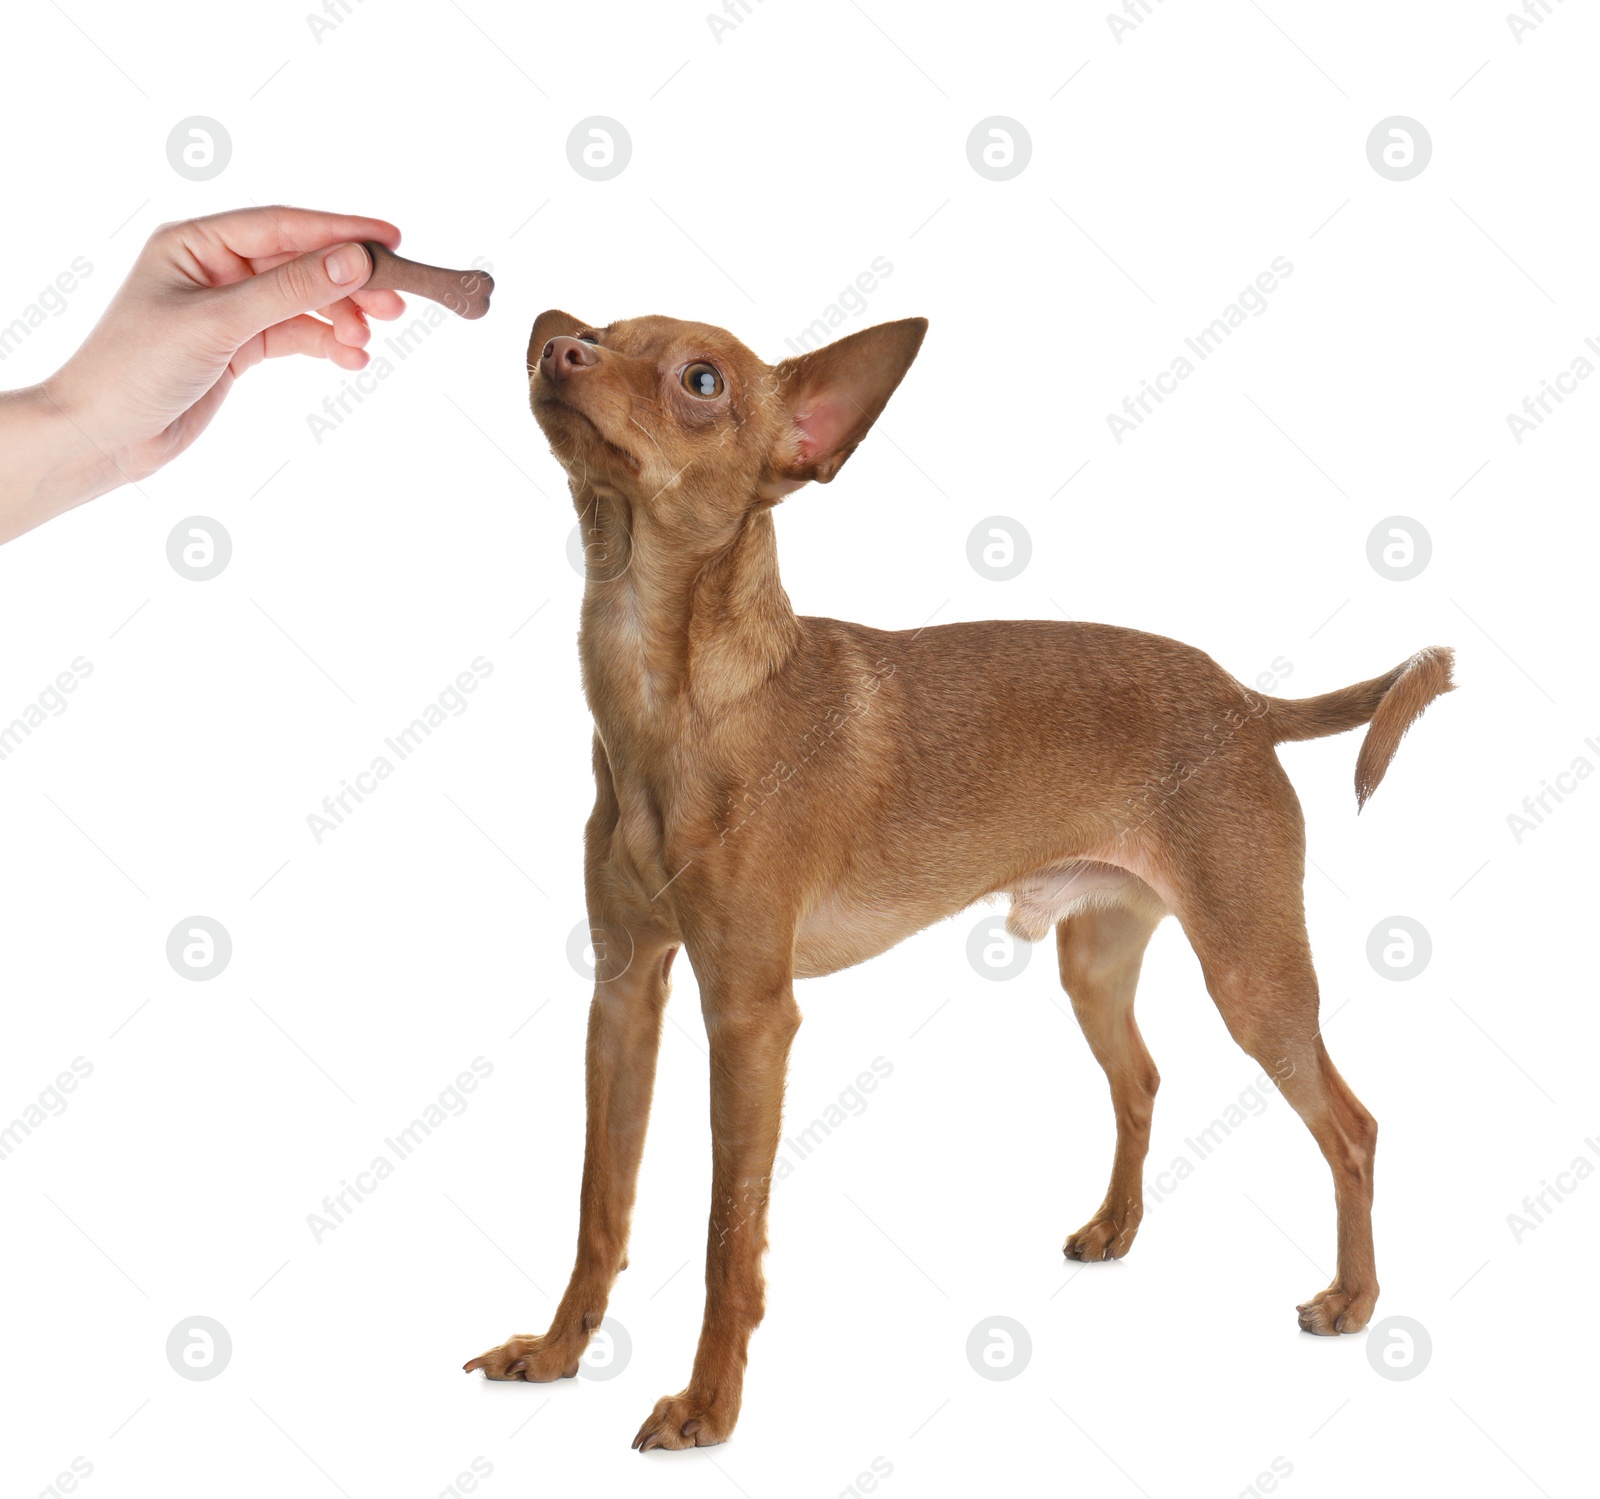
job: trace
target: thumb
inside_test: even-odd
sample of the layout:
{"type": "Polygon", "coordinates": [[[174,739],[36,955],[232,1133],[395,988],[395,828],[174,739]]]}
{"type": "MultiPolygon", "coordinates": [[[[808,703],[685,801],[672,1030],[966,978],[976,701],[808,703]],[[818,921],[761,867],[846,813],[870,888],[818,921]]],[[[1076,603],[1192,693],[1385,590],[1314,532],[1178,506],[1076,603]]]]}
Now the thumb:
{"type": "Polygon", "coordinates": [[[324,308],[359,289],[369,277],[372,267],[370,255],[360,243],[346,243],[298,257],[222,289],[222,316],[225,329],[240,344],[266,329],[297,315],[324,308]]]}

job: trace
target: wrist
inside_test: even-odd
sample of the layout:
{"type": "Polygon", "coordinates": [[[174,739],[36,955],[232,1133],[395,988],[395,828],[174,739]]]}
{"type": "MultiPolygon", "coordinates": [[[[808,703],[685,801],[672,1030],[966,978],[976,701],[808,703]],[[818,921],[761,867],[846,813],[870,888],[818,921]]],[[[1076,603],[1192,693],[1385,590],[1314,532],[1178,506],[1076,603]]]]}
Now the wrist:
{"type": "Polygon", "coordinates": [[[11,539],[62,512],[104,494],[126,481],[113,458],[88,437],[49,380],[38,385],[0,394],[0,451],[5,455],[0,467],[0,542],[11,539]]]}

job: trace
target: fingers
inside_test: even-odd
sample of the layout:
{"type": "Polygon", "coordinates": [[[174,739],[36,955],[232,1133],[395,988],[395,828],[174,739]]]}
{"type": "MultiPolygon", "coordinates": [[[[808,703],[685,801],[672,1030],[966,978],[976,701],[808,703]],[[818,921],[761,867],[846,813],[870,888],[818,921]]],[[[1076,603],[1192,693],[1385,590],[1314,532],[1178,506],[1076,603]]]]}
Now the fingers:
{"type": "MultiPolygon", "coordinates": [[[[405,303],[401,295],[390,289],[372,289],[363,287],[360,291],[351,293],[349,298],[363,314],[383,320],[394,320],[405,312],[405,303]]],[[[247,262],[240,261],[239,274],[224,276],[210,283],[218,286],[228,284],[279,266],[297,258],[292,255],[275,255],[254,258],[247,262]]]]}
{"type": "Polygon", "coordinates": [[[271,326],[241,343],[230,363],[229,370],[236,377],[264,359],[299,354],[328,359],[339,368],[354,371],[364,368],[369,359],[364,351],[341,342],[333,326],[308,315],[298,315],[271,326]]]}
{"type": "MultiPolygon", "coordinates": [[[[405,304],[400,294],[390,289],[365,288],[351,296],[367,315],[390,321],[404,313],[405,304]]],[[[212,286],[225,285],[274,268],[296,258],[294,254],[278,254],[239,260],[233,274],[224,270],[207,283],[212,286]]]]}
{"type": "MultiPolygon", "coordinates": [[[[356,309],[367,317],[382,318],[382,322],[390,323],[405,312],[405,300],[398,291],[372,290],[363,286],[362,290],[350,293],[347,301],[354,302],[356,309]]],[[[258,273],[294,259],[289,253],[262,261],[251,262],[258,273]]],[[[328,314],[326,307],[315,307],[314,311],[324,315],[328,314]]]]}
{"type": "MultiPolygon", "coordinates": [[[[324,311],[340,343],[358,350],[370,341],[367,317],[391,320],[403,315],[405,303],[393,290],[360,290],[373,269],[363,241],[376,241],[393,248],[401,239],[398,228],[385,220],[278,206],[234,210],[165,227],[153,238],[147,251],[208,297],[215,320],[213,328],[238,349],[268,328],[313,311],[324,311]]],[[[329,353],[343,367],[361,367],[329,353]]]]}
{"type": "MultiPolygon", "coordinates": [[[[358,306],[366,315],[384,320],[392,320],[404,314],[405,303],[400,293],[390,289],[364,288],[351,296],[358,306]]],[[[248,262],[241,261],[238,275],[224,276],[210,284],[221,285],[269,270],[296,258],[293,254],[278,254],[251,258],[248,262]]]]}
{"type": "Polygon", "coordinates": [[[326,308],[318,309],[330,322],[340,343],[353,348],[365,348],[372,338],[367,319],[374,316],[382,320],[395,320],[404,313],[405,304],[399,294],[389,290],[356,292],[326,308]]]}
{"type": "Polygon", "coordinates": [[[149,239],[142,257],[196,286],[216,288],[233,284],[297,258],[332,249],[342,241],[376,240],[388,244],[398,240],[399,230],[385,221],[272,207],[243,210],[167,224],[149,239]]]}
{"type": "Polygon", "coordinates": [[[371,271],[370,258],[359,243],[342,243],[314,254],[297,256],[261,273],[210,292],[219,329],[238,347],[266,328],[319,308],[329,308],[359,289],[371,271]]]}
{"type": "Polygon", "coordinates": [[[367,316],[389,321],[399,318],[404,313],[406,304],[400,294],[392,290],[363,290],[353,294],[352,299],[367,316]]]}
{"type": "Polygon", "coordinates": [[[370,340],[371,333],[361,309],[349,298],[344,298],[323,310],[333,329],[336,338],[343,345],[355,349],[365,348],[370,340]]]}
{"type": "Polygon", "coordinates": [[[228,211],[167,227],[180,238],[204,239],[223,246],[234,255],[249,259],[276,255],[299,256],[322,250],[344,241],[377,240],[394,250],[401,240],[401,231],[389,221],[274,205],[228,211]]]}

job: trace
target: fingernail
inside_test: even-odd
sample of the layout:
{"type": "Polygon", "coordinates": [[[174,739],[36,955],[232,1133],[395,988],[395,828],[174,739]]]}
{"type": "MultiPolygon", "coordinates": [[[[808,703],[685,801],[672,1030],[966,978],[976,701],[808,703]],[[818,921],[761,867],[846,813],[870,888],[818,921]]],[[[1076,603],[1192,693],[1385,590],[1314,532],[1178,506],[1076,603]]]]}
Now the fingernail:
{"type": "Polygon", "coordinates": [[[331,280],[337,285],[344,286],[362,279],[366,273],[368,264],[366,253],[358,244],[346,244],[331,251],[325,258],[324,266],[331,280]]]}

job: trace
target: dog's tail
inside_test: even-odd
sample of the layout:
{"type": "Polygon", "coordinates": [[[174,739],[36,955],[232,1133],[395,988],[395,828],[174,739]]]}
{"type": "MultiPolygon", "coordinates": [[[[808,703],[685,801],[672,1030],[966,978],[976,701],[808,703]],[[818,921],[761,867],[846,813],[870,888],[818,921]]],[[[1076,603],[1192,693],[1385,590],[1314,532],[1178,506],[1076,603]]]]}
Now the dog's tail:
{"type": "Polygon", "coordinates": [[[1311,739],[1339,733],[1370,722],[1371,726],[1358,754],[1355,782],[1359,810],[1379,785],[1397,750],[1402,737],[1431,701],[1454,688],[1452,677],[1453,653],[1449,647],[1428,647],[1380,677],[1311,698],[1270,700],[1267,722],[1275,743],[1311,739]]]}

